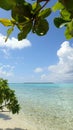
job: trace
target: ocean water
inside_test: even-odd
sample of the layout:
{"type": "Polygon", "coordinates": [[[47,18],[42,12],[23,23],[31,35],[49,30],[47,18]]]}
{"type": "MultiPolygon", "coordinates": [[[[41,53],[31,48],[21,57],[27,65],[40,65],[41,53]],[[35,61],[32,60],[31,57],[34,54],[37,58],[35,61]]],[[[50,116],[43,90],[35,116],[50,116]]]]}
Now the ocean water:
{"type": "Polygon", "coordinates": [[[15,90],[17,96],[20,104],[21,106],[21,112],[20,110],[21,115],[21,119],[25,120],[24,119],[24,117],[26,117],[28,121],[29,121],[31,125],[35,124],[37,130],[73,130],[73,84],[44,84],[46,83],[39,84],[31,83],[33,84],[28,84],[22,83],[24,84],[18,83],[9,84],[10,88],[14,90],[15,90]]]}

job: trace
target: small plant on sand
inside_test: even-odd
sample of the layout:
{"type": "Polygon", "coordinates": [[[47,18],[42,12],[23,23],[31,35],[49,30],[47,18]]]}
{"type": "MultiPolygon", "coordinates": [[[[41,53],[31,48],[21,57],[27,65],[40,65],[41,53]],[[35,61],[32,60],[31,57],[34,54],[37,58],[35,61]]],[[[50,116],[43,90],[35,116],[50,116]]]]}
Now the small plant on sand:
{"type": "Polygon", "coordinates": [[[15,92],[16,91],[12,90],[9,88],[7,80],[5,80],[1,78],[0,79],[0,110],[3,112],[8,111],[8,110],[12,112],[13,114],[17,113],[18,115],[20,108],[20,106],[16,97],[15,92]]]}

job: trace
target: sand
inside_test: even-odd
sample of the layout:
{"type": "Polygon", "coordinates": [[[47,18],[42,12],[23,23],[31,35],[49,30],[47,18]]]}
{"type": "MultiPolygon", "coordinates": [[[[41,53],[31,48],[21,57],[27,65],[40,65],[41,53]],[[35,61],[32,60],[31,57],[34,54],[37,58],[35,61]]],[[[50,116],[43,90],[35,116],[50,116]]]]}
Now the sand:
{"type": "Polygon", "coordinates": [[[21,119],[20,116],[22,115],[19,114],[20,115],[15,114],[17,115],[14,115],[8,112],[0,112],[0,130],[36,130],[36,129],[33,123],[32,124],[25,119],[21,119]]]}

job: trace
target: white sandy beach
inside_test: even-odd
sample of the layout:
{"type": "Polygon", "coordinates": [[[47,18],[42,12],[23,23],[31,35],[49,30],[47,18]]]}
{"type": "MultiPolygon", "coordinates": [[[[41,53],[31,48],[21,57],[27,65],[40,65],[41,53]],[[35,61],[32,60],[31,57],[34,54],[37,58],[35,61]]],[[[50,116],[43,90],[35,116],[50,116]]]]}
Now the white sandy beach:
{"type": "Polygon", "coordinates": [[[33,124],[34,123],[30,124],[25,118],[24,120],[20,118],[20,113],[19,115],[15,114],[17,115],[12,115],[11,113],[7,112],[0,112],[0,130],[36,130],[35,126],[31,124],[33,124]]]}

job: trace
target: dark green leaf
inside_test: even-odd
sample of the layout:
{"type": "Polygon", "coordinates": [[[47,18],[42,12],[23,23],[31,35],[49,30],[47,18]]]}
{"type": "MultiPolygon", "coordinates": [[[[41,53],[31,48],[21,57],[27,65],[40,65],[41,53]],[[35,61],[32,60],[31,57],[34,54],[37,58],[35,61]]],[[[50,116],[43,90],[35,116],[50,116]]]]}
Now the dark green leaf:
{"type": "Polygon", "coordinates": [[[49,29],[49,25],[47,21],[48,20],[42,19],[40,19],[40,20],[36,22],[35,27],[35,31],[37,35],[42,36],[46,34],[49,29]]]}
{"type": "Polygon", "coordinates": [[[23,26],[22,30],[18,35],[18,40],[22,40],[22,39],[26,38],[26,37],[31,30],[32,26],[32,22],[29,22],[23,26]]]}
{"type": "Polygon", "coordinates": [[[15,6],[12,10],[12,18],[14,18],[17,22],[21,23],[26,21],[26,19],[28,19],[32,18],[32,8],[31,4],[24,2],[24,4],[19,4],[15,6]]]}
{"type": "Polygon", "coordinates": [[[13,8],[13,6],[17,5],[16,4],[16,0],[0,0],[0,7],[6,10],[9,10],[13,8]]]}
{"type": "Polygon", "coordinates": [[[31,18],[32,18],[32,5],[30,3],[24,2],[24,16],[31,18]]]}
{"type": "Polygon", "coordinates": [[[72,12],[73,10],[73,0],[59,0],[64,6],[68,11],[72,12]]]}
{"type": "Polygon", "coordinates": [[[67,24],[67,21],[63,20],[63,19],[59,17],[54,19],[54,23],[57,28],[59,28],[67,24]]]}

